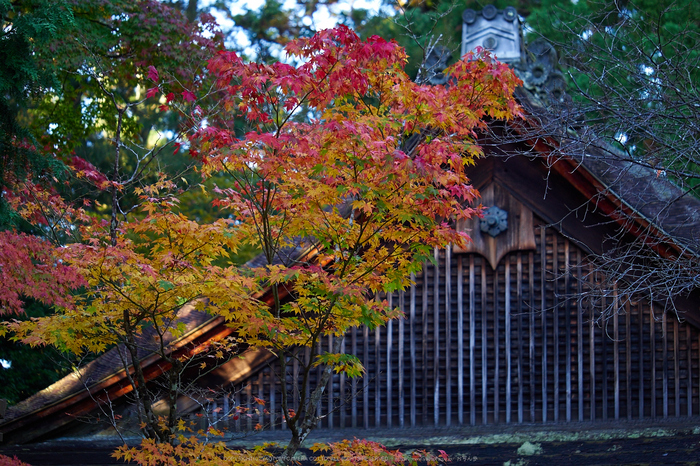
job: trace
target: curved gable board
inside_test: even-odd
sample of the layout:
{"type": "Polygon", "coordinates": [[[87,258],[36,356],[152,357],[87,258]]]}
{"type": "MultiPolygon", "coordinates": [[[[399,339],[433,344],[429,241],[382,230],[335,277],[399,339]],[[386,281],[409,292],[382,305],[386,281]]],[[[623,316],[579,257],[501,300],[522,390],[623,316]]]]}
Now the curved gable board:
{"type": "Polygon", "coordinates": [[[496,268],[500,260],[509,252],[521,250],[533,250],[537,247],[535,243],[532,211],[516,199],[506,190],[497,183],[493,183],[481,190],[481,204],[486,208],[494,206],[507,212],[507,229],[495,237],[480,230],[481,219],[477,217],[457,222],[457,230],[468,233],[472,240],[465,248],[453,248],[454,253],[467,252],[479,253],[487,258],[492,268],[496,268]]]}

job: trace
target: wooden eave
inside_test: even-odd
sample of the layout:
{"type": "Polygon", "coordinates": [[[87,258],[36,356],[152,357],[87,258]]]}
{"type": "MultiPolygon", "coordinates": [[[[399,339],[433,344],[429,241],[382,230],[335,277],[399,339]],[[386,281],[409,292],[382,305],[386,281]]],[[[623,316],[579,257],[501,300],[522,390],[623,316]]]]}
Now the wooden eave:
{"type": "MultiPolygon", "coordinates": [[[[0,426],[6,442],[15,443],[37,440],[48,433],[73,421],[76,417],[86,415],[99,406],[111,402],[133,390],[129,382],[126,370],[122,368],[87,388],[79,391],[31,412],[10,420],[0,426]]],[[[173,343],[172,355],[176,357],[190,357],[204,350],[210,341],[218,341],[231,334],[232,330],[226,326],[223,317],[213,317],[173,343]]],[[[151,381],[164,373],[170,366],[156,353],[141,359],[146,381],[151,381]]]]}
{"type": "MultiPolygon", "coordinates": [[[[610,225],[603,225],[612,222],[627,234],[640,239],[644,244],[664,258],[671,259],[682,257],[697,259],[697,255],[680,244],[669,234],[628,203],[582,163],[574,158],[555,151],[559,144],[552,136],[526,139],[524,141],[537,155],[543,168],[565,180],[586,201],[589,210],[585,213],[586,217],[590,217],[587,222],[578,219],[574,222],[567,222],[566,218],[571,212],[563,212],[561,208],[574,210],[583,206],[580,200],[573,206],[565,206],[559,198],[554,202],[537,202],[530,193],[518,189],[510,182],[497,173],[490,174],[491,179],[501,181],[506,188],[523,200],[531,209],[548,222],[560,225],[562,232],[573,238],[578,239],[581,245],[595,253],[602,253],[606,248],[597,246],[603,244],[607,237],[615,234],[610,225]],[[583,235],[579,230],[583,222],[587,230],[583,235]]],[[[679,297],[675,299],[677,307],[686,312],[680,317],[700,329],[700,290],[696,289],[689,297],[679,297]]],[[[522,135],[532,134],[533,121],[529,119],[507,123],[522,135]]],[[[514,163],[522,168],[524,164],[520,161],[514,163]]],[[[522,175],[524,171],[519,169],[518,174],[522,175]]],[[[513,157],[513,159],[524,159],[524,157],[513,157]]],[[[572,195],[567,195],[567,199],[572,199],[572,195]]]]}
{"type": "Polygon", "coordinates": [[[636,210],[617,195],[581,163],[568,156],[556,156],[556,160],[551,154],[553,142],[550,138],[546,143],[541,140],[535,141],[534,146],[539,152],[544,153],[548,164],[554,171],[566,179],[582,194],[588,197],[595,206],[627,232],[642,240],[645,244],[664,258],[675,258],[687,253],[668,234],[645,218],[641,213],[636,210]],[[648,232],[654,236],[654,241],[650,236],[644,233],[648,232]]]}
{"type": "Polygon", "coordinates": [[[542,126],[537,118],[529,109],[542,114],[542,118],[556,118],[541,107],[527,90],[520,88],[516,91],[516,98],[523,104],[525,116],[523,119],[509,121],[507,125],[523,137],[525,142],[545,161],[550,169],[563,177],[598,209],[630,234],[642,239],[646,245],[665,258],[697,255],[700,251],[690,252],[660,225],[651,221],[641,212],[635,208],[610,186],[587,167],[585,163],[556,149],[560,147],[560,141],[555,136],[542,134],[542,126]]]}

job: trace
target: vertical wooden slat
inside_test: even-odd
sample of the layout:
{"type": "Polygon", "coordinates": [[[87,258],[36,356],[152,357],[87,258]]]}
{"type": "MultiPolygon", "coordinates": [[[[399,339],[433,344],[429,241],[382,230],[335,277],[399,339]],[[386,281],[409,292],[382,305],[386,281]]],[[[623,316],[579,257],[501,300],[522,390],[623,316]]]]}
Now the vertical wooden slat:
{"type": "Polygon", "coordinates": [[[426,261],[423,268],[424,278],[423,282],[422,299],[422,351],[421,358],[423,369],[422,388],[422,415],[421,417],[422,425],[427,425],[428,419],[428,394],[430,381],[428,371],[429,366],[427,357],[428,337],[428,290],[429,286],[428,281],[428,264],[426,261]]]}
{"type": "Polygon", "coordinates": [[[614,341],[613,345],[614,347],[613,351],[614,363],[614,418],[619,420],[620,410],[620,369],[619,362],[620,364],[619,341],[619,314],[617,290],[617,285],[614,283],[613,298],[613,327],[614,341]]]}
{"type": "MultiPolygon", "coordinates": [[[[393,321],[388,321],[386,329],[386,398],[386,427],[392,427],[392,409],[394,394],[392,384],[392,378],[393,378],[391,361],[392,363],[393,343],[392,339],[393,337],[393,321]]],[[[393,308],[393,295],[390,293],[387,298],[389,308],[393,308]]]]}
{"type": "MultiPolygon", "coordinates": [[[[241,389],[236,389],[234,392],[234,404],[236,408],[236,412],[240,414],[242,406],[240,402],[240,395],[241,389]]],[[[241,422],[240,415],[234,416],[234,429],[240,432],[241,428],[241,422]]]]}
{"type": "MultiPolygon", "coordinates": [[[[357,426],[358,412],[357,408],[358,395],[357,384],[358,378],[354,376],[351,380],[351,425],[355,429],[357,426]]],[[[357,328],[353,327],[351,330],[351,344],[352,354],[358,356],[357,343],[357,328]]],[[[369,361],[363,360],[363,364],[367,365],[369,361]]]]}
{"type": "MultiPolygon", "coordinates": [[[[698,388],[700,388],[700,332],[698,332],[698,370],[698,388]]],[[[700,393],[698,393],[698,408],[700,411],[700,393]]]]}
{"type": "Polygon", "coordinates": [[[493,417],[494,423],[498,423],[500,419],[500,353],[499,336],[500,332],[499,319],[500,315],[499,300],[500,293],[499,286],[499,277],[498,266],[493,272],[493,320],[494,318],[493,331],[494,359],[493,365],[494,369],[493,386],[493,417]]]}
{"type": "MultiPolygon", "coordinates": [[[[293,384],[292,391],[293,395],[294,403],[296,403],[300,396],[299,391],[300,391],[299,380],[299,363],[298,358],[294,358],[292,363],[293,377],[292,376],[293,384]]],[[[304,350],[308,353],[308,348],[304,350]]]]}
{"type": "Polygon", "coordinates": [[[625,323],[626,321],[625,329],[626,333],[625,337],[626,347],[625,354],[626,368],[625,389],[627,404],[626,409],[628,421],[632,419],[632,389],[631,385],[632,373],[632,361],[631,356],[632,348],[631,325],[631,308],[629,299],[625,299],[625,323]]]}
{"type": "Polygon", "coordinates": [[[472,253],[469,257],[469,344],[469,357],[470,403],[469,407],[470,413],[470,424],[475,426],[476,422],[475,371],[475,339],[476,335],[475,322],[475,273],[474,256],[472,253]]]}
{"type": "MultiPolygon", "coordinates": [[[[346,405],[348,401],[347,397],[345,384],[346,380],[345,374],[341,372],[339,376],[339,393],[340,427],[343,428],[347,427],[346,405]]],[[[346,344],[347,338],[344,338],[341,344],[340,350],[341,354],[346,354],[346,344]]],[[[353,399],[355,397],[353,393],[352,395],[353,399]]]]}
{"type": "MultiPolygon", "coordinates": [[[[248,383],[245,387],[246,399],[247,399],[246,404],[247,412],[246,410],[247,415],[252,413],[252,407],[251,403],[252,399],[252,384],[248,383]]],[[[248,431],[253,431],[252,416],[247,416],[247,427],[248,431]]]]}
{"type": "Polygon", "coordinates": [[[375,373],[375,397],[374,401],[375,407],[374,426],[377,427],[381,426],[382,399],[381,395],[382,387],[381,381],[383,373],[381,363],[381,327],[379,326],[375,328],[374,337],[375,337],[374,354],[376,368],[375,373]]]}
{"type": "Polygon", "coordinates": [[[601,299],[601,349],[601,359],[602,371],[601,375],[602,389],[602,417],[604,420],[608,419],[608,411],[609,407],[608,402],[609,395],[608,388],[608,357],[607,353],[608,349],[608,322],[606,318],[607,302],[604,295],[601,299]]]}
{"type": "Polygon", "coordinates": [[[662,387],[663,395],[663,417],[667,419],[669,410],[668,397],[668,340],[667,313],[664,309],[662,312],[662,321],[663,355],[662,353],[663,361],[663,383],[662,387]]]}
{"type": "MultiPolygon", "coordinates": [[[[260,400],[264,400],[265,396],[264,392],[263,379],[263,371],[258,372],[258,391],[257,398],[260,400]]],[[[263,407],[259,405],[255,408],[259,410],[259,422],[261,425],[265,425],[265,416],[263,407]]]]}
{"type": "Polygon", "coordinates": [[[651,356],[651,415],[654,419],[657,415],[656,382],[656,349],[655,326],[655,315],[653,303],[650,303],[650,334],[651,356]]]}
{"type": "MultiPolygon", "coordinates": [[[[274,371],[271,371],[269,376],[270,380],[269,412],[270,424],[270,429],[274,431],[276,428],[277,419],[276,392],[277,392],[275,384],[276,378],[274,371]]],[[[229,410],[230,409],[226,408],[225,410],[228,414],[229,410]]],[[[226,400],[228,403],[228,394],[226,400]]]]}
{"type": "Polygon", "coordinates": [[[644,340],[644,314],[642,304],[638,302],[636,306],[639,324],[639,418],[641,419],[645,417],[645,392],[644,385],[645,387],[644,369],[645,365],[644,356],[644,351],[645,347],[644,340]]]}
{"type": "MultiPolygon", "coordinates": [[[[363,382],[363,428],[368,429],[369,427],[369,392],[370,378],[367,372],[365,374],[365,379],[363,382]]],[[[369,365],[369,328],[363,325],[363,352],[364,358],[363,360],[368,367],[369,365]]]]}
{"type": "Polygon", "coordinates": [[[451,256],[451,247],[449,244],[445,251],[445,298],[444,302],[445,326],[445,381],[446,417],[446,425],[450,427],[452,414],[451,410],[452,406],[451,377],[451,356],[452,352],[451,343],[452,334],[451,309],[451,256]]]}
{"type": "Polygon", "coordinates": [[[486,269],[487,261],[482,260],[481,273],[481,308],[482,319],[481,336],[482,378],[482,421],[485,426],[488,422],[488,401],[487,396],[488,392],[487,381],[488,377],[487,376],[488,358],[487,351],[487,339],[488,335],[487,330],[488,325],[487,320],[488,313],[486,308],[487,298],[487,286],[486,269]]]}
{"type": "Polygon", "coordinates": [[[686,344],[687,352],[686,350],[687,362],[687,416],[693,416],[693,393],[692,386],[693,388],[692,365],[692,343],[690,326],[686,325],[685,327],[686,333],[686,344]]]}
{"type": "Polygon", "coordinates": [[[675,405],[674,416],[680,416],[680,365],[679,342],[679,334],[678,319],[674,317],[673,321],[674,363],[674,397],[675,405]]]}
{"type": "MultiPolygon", "coordinates": [[[[304,350],[304,355],[302,360],[307,362],[311,360],[311,348],[307,347],[304,350]]],[[[299,399],[298,392],[300,387],[296,386],[297,394],[294,400],[294,409],[298,410],[302,407],[298,404],[299,399]]],[[[307,378],[306,387],[307,393],[309,393],[311,384],[310,377],[307,378]]],[[[297,356],[301,353],[298,350],[295,355],[297,356]]],[[[296,363],[296,357],[295,360],[296,363]]],[[[298,368],[297,371],[298,373],[298,368]]],[[[299,384],[294,384],[297,385],[299,384]]]]}
{"type": "Polygon", "coordinates": [[[458,367],[457,374],[458,378],[457,382],[458,398],[458,422],[461,426],[464,422],[464,333],[463,322],[464,318],[463,297],[463,255],[457,255],[457,341],[458,347],[457,351],[458,359],[457,363],[458,367]]]}
{"type": "MultiPolygon", "coordinates": [[[[224,419],[223,426],[226,430],[230,427],[231,411],[229,393],[225,393],[223,399],[223,409],[224,419]]],[[[274,431],[274,422],[272,422],[273,417],[272,416],[275,411],[271,411],[271,417],[270,428],[274,431]]],[[[270,409],[273,409],[271,401],[270,409]]],[[[271,400],[273,399],[271,396],[271,400]]]]}
{"type": "Polygon", "coordinates": [[[439,425],[439,413],[440,415],[439,405],[441,388],[440,383],[440,314],[440,279],[439,252],[438,248],[434,248],[434,256],[435,264],[434,268],[433,299],[433,343],[434,347],[433,370],[434,375],[433,408],[433,419],[435,427],[439,425]]]}
{"type": "Polygon", "coordinates": [[[517,282],[517,311],[518,317],[517,321],[518,329],[518,353],[517,366],[518,388],[518,423],[522,423],[524,420],[523,392],[524,386],[523,376],[524,378],[523,365],[524,356],[523,341],[523,321],[522,317],[523,311],[523,281],[522,258],[523,254],[519,252],[517,255],[516,278],[517,282]]]}
{"type": "Polygon", "coordinates": [[[547,332],[546,305],[546,282],[547,262],[546,251],[547,249],[545,228],[541,228],[540,233],[541,237],[540,278],[540,305],[542,332],[542,379],[541,383],[542,391],[542,422],[547,422],[548,398],[548,362],[547,353],[548,349],[547,332]]]}
{"type": "Polygon", "coordinates": [[[560,350],[559,333],[559,315],[560,311],[559,298],[559,280],[558,247],[557,235],[552,235],[552,262],[553,300],[552,304],[553,312],[553,395],[553,417],[554,422],[559,422],[560,393],[560,363],[559,354],[560,350]]]}
{"type": "Polygon", "coordinates": [[[410,404],[410,423],[412,427],[416,427],[416,385],[417,381],[416,340],[415,332],[416,314],[416,293],[415,276],[412,272],[411,277],[410,297],[409,318],[409,347],[411,364],[410,365],[410,394],[409,398],[410,404]]]}
{"type": "Polygon", "coordinates": [[[211,418],[210,425],[214,427],[218,427],[217,425],[219,422],[221,409],[218,405],[218,400],[214,399],[212,403],[211,408],[211,418]]]}
{"type": "Polygon", "coordinates": [[[590,307],[589,332],[589,375],[590,385],[589,389],[590,395],[590,415],[589,420],[594,421],[596,417],[596,394],[595,353],[595,309],[592,304],[590,307]]]}
{"type": "MultiPolygon", "coordinates": [[[[326,419],[328,428],[334,428],[334,405],[333,376],[332,376],[328,382],[326,393],[327,399],[327,412],[326,419]]],[[[333,334],[328,335],[328,346],[329,350],[333,347],[333,334]]]]}
{"type": "MultiPolygon", "coordinates": [[[[322,397],[319,397],[317,404],[317,412],[320,417],[324,414],[322,411],[322,397]]],[[[317,347],[316,354],[322,354],[323,348],[322,342],[320,338],[319,339],[317,347]]],[[[323,370],[320,364],[317,369],[316,380],[321,380],[323,370]]],[[[310,393],[310,381],[307,384],[307,393],[310,393]]],[[[311,359],[309,354],[307,354],[306,360],[308,363],[311,359]]]]}
{"type": "Polygon", "coordinates": [[[268,367],[265,371],[265,376],[267,385],[266,392],[266,396],[268,400],[268,416],[270,429],[274,431],[274,425],[276,421],[276,413],[274,409],[273,401],[275,400],[274,394],[276,390],[275,386],[276,378],[273,371],[268,367]]]}
{"type": "Polygon", "coordinates": [[[399,398],[398,403],[398,419],[400,428],[405,426],[405,413],[404,380],[404,342],[405,320],[405,293],[403,289],[399,293],[399,308],[404,314],[399,320],[398,325],[398,394],[399,398]]]}
{"type": "Polygon", "coordinates": [[[534,252],[529,252],[529,268],[528,272],[529,276],[529,304],[528,308],[529,316],[529,370],[530,392],[530,422],[536,422],[536,404],[535,400],[536,396],[535,363],[535,316],[536,312],[534,304],[535,289],[534,286],[534,252]]]}
{"type": "Polygon", "coordinates": [[[576,268],[577,272],[576,281],[576,286],[577,330],[578,336],[577,340],[578,384],[578,407],[579,421],[584,421],[584,415],[584,347],[583,345],[584,341],[583,326],[584,312],[582,298],[582,260],[580,250],[577,249],[576,260],[576,268]]]}
{"type": "MultiPolygon", "coordinates": [[[[570,250],[570,244],[568,240],[564,240],[564,295],[565,303],[564,307],[565,313],[565,332],[566,330],[565,344],[566,366],[565,364],[566,378],[566,421],[570,422],[572,418],[572,371],[571,362],[572,358],[571,351],[574,337],[571,332],[571,296],[570,281],[571,277],[570,250]]],[[[579,339],[580,333],[576,338],[579,339]]]]}
{"type": "Polygon", "coordinates": [[[510,258],[507,257],[505,261],[505,336],[506,380],[506,423],[511,423],[511,387],[512,383],[511,370],[511,300],[511,289],[510,258]]]}

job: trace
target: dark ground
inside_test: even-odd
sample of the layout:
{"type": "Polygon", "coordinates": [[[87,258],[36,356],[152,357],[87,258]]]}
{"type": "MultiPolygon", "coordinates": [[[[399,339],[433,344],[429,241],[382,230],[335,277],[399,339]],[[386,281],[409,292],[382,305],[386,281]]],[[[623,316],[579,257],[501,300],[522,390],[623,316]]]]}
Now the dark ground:
{"type": "MultiPolygon", "coordinates": [[[[335,441],[341,438],[366,438],[382,442],[394,449],[405,451],[422,447],[437,454],[437,450],[445,450],[451,458],[450,464],[508,465],[662,465],[666,464],[687,465],[700,465],[700,417],[679,422],[595,424],[573,423],[563,426],[492,426],[477,428],[377,430],[352,430],[336,431],[331,434],[319,430],[310,441],[335,441]]],[[[113,440],[103,439],[72,439],[26,445],[0,446],[0,454],[17,457],[31,465],[76,466],[123,464],[110,457],[111,451],[119,444],[113,440]]],[[[267,432],[249,438],[229,441],[233,447],[276,439],[282,441],[279,432],[267,432]]],[[[302,461],[303,465],[314,464],[310,461],[302,461]]],[[[305,455],[313,455],[308,450],[304,450],[305,455]]]]}

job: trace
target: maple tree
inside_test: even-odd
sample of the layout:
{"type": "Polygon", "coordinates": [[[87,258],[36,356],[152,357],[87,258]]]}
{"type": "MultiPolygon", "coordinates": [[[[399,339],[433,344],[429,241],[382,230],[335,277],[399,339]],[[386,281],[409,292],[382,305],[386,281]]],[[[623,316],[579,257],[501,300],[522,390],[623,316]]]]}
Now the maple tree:
{"type": "Polygon", "coordinates": [[[4,455],[0,455],[0,466],[31,466],[26,463],[20,460],[15,456],[12,458],[9,457],[4,455]]]}
{"type": "MultiPolygon", "coordinates": [[[[341,27],[289,43],[285,49],[301,65],[244,63],[235,53],[221,52],[208,67],[217,76],[224,108],[241,110],[257,130],[239,139],[222,125],[212,125],[200,130],[197,150],[202,159],[204,174],[225,170],[235,182],[232,188],[220,190],[216,203],[240,221],[241,241],[253,241],[262,249],[268,265],[251,270],[257,282],[271,288],[272,299],[252,315],[227,315],[237,332],[252,344],[270,348],[278,357],[279,379],[284,381],[293,360],[303,366],[299,392],[282,387],[282,413],[293,438],[282,458],[288,461],[316,422],[316,406],[333,371],[359,376],[362,370],[357,358],[339,353],[346,329],[358,325],[377,326],[396,316],[385,301],[375,300],[375,294],[406,288],[411,272],[417,272],[435,248],[468,240],[449,225],[453,219],[470,217],[475,211],[468,205],[476,196],[463,171],[480,153],[474,134],[487,117],[508,119],[518,111],[511,96],[517,82],[509,68],[488,58],[467,57],[449,69],[452,79],[450,86],[422,86],[412,82],[403,71],[406,59],[403,48],[374,36],[363,42],[349,28],[341,27]],[[318,385],[307,391],[306,386],[313,367],[325,367],[318,385]],[[319,355],[318,342],[330,335],[335,336],[333,346],[319,355]],[[311,116],[309,122],[296,122],[293,117],[301,111],[311,116]],[[289,255],[288,248],[307,248],[301,255],[289,255]]],[[[227,115],[218,115],[225,124],[227,115]]]]}
{"type": "Polygon", "coordinates": [[[390,450],[379,443],[355,438],[351,441],[347,440],[328,444],[314,444],[310,450],[316,453],[329,453],[329,455],[322,454],[315,458],[316,463],[322,466],[339,465],[343,466],[358,465],[379,465],[384,466],[409,464],[416,465],[420,462],[424,462],[430,465],[436,465],[443,461],[449,461],[449,457],[445,451],[439,449],[437,456],[424,450],[414,450],[410,455],[402,453],[398,450],[390,450]]]}
{"type": "Polygon", "coordinates": [[[273,301],[262,303],[252,314],[220,310],[249,344],[270,348],[278,357],[280,380],[285,380],[292,361],[301,362],[303,375],[299,390],[282,388],[282,413],[293,438],[280,461],[289,461],[316,421],[315,408],[333,371],[358,377],[363,369],[356,358],[339,352],[346,329],[358,325],[377,326],[396,316],[385,301],[376,300],[374,294],[404,288],[435,247],[466,241],[466,237],[450,228],[448,221],[474,214],[468,205],[475,197],[463,170],[480,152],[475,143],[475,129],[484,125],[484,117],[509,118],[517,111],[510,95],[518,81],[505,66],[488,60],[460,61],[450,71],[454,81],[447,87],[416,86],[402,71],[406,57],[398,46],[373,36],[365,43],[345,27],[289,43],[286,51],[301,65],[244,63],[235,53],[221,52],[208,67],[217,76],[224,109],[240,109],[257,129],[240,139],[227,128],[227,115],[220,113],[218,122],[200,130],[197,151],[202,158],[204,175],[224,171],[234,180],[234,187],[218,190],[217,205],[230,212],[239,223],[236,230],[241,242],[252,242],[261,248],[268,264],[250,271],[257,284],[270,287],[273,301]],[[324,366],[322,378],[313,389],[305,389],[313,367],[324,366]],[[318,350],[321,338],[334,335],[334,346],[321,354],[318,350]],[[313,116],[309,122],[296,122],[293,116],[302,111],[313,116]],[[406,142],[415,134],[420,136],[410,151],[406,142]]]}
{"type": "MultiPolygon", "coordinates": [[[[467,242],[468,236],[451,228],[455,221],[476,214],[472,204],[477,196],[464,171],[482,153],[475,138],[488,119],[509,119],[520,113],[511,95],[519,81],[507,67],[481,52],[469,55],[451,67],[448,86],[416,85],[403,71],[406,55],[400,46],[375,36],[363,41],[346,26],[289,42],[285,50],[295,65],[246,63],[235,53],[222,51],[209,61],[208,73],[215,78],[215,108],[186,113],[192,131],[190,152],[198,162],[203,177],[227,178],[228,185],[214,188],[214,203],[224,218],[209,223],[194,221],[177,209],[182,188],[165,175],[151,185],[126,184],[118,177],[101,179],[88,164],[84,174],[112,194],[112,214],[105,220],[75,215],[81,239],[51,252],[85,284],[64,302],[57,302],[57,315],[5,325],[19,339],[31,344],[50,344],[78,353],[99,352],[118,342],[124,365],[133,364],[132,387],[145,440],[140,449],[121,449],[119,455],[152,465],[151,452],[163,460],[177,444],[179,458],[211,456],[216,463],[215,443],[181,439],[175,433],[183,428],[174,403],[183,390],[179,376],[194,360],[171,353],[168,344],[183,333],[177,311],[187,304],[225,318],[241,343],[269,349],[277,358],[283,420],[293,437],[277,462],[287,464],[318,420],[316,407],[333,372],[358,377],[364,370],[356,357],[341,352],[344,333],[353,326],[378,326],[398,315],[379,294],[406,288],[436,247],[467,242]],[[165,399],[170,407],[165,417],[158,416],[139,361],[140,337],[147,329],[156,339],[155,351],[168,365],[165,399]],[[261,249],[266,264],[241,268],[227,258],[245,245],[261,249]],[[140,209],[118,221],[120,195],[127,187],[139,200],[140,209]],[[303,378],[297,391],[286,382],[293,360],[300,364],[303,378]],[[234,125],[242,113],[253,130],[241,136],[234,125]],[[306,383],[315,367],[323,368],[315,386],[306,383]],[[320,340],[333,335],[333,345],[320,352],[320,340]]],[[[165,108],[182,108],[201,100],[192,87],[168,95],[165,108]]],[[[157,66],[150,65],[146,77],[155,83],[146,96],[153,99],[172,85],[157,66]]],[[[118,127],[127,106],[116,105],[118,127]]],[[[335,449],[356,448],[350,442],[335,449]]],[[[236,346],[223,349],[235,354],[236,346]]],[[[118,130],[116,168],[119,160],[118,130]]]]}

